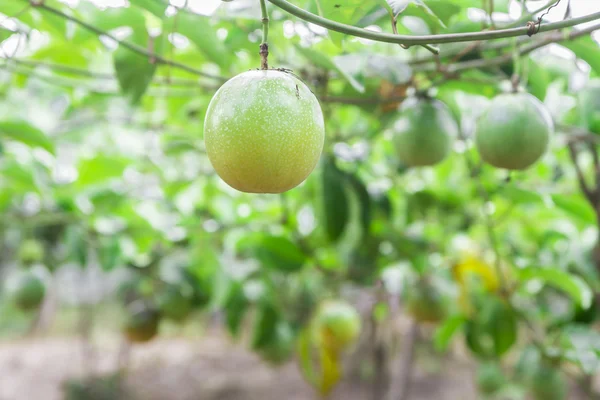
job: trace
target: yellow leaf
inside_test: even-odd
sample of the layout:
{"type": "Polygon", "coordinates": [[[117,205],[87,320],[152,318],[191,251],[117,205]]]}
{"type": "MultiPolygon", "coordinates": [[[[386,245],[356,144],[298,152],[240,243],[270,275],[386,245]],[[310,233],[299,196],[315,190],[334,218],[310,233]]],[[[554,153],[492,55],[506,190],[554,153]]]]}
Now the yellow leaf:
{"type": "Polygon", "coordinates": [[[326,347],[320,347],[321,374],[320,393],[324,396],[328,395],[338,383],[342,374],[339,359],[339,352],[326,347]]]}
{"type": "Polygon", "coordinates": [[[497,290],[499,285],[498,277],[494,268],[476,256],[468,255],[459,262],[455,264],[452,271],[455,279],[462,287],[467,287],[469,284],[469,279],[474,275],[482,280],[482,282],[487,290],[493,292],[497,290]]]}

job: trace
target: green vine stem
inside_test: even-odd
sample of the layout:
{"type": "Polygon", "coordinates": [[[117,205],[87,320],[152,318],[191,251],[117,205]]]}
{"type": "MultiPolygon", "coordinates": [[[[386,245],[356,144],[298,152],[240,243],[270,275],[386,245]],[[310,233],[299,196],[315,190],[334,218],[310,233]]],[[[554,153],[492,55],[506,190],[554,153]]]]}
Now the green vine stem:
{"type": "Polygon", "coordinates": [[[260,45],[261,67],[262,70],[268,70],[268,57],[269,53],[268,44],[269,18],[267,9],[266,4],[266,0],[260,0],[261,9],[262,17],[262,41],[260,45]]]}
{"type": "MultiPolygon", "coordinates": [[[[334,31],[375,41],[398,44],[410,45],[417,45],[462,42],[496,39],[527,35],[531,32],[527,26],[508,29],[503,29],[490,31],[474,32],[455,34],[421,35],[423,36],[401,35],[397,35],[377,32],[341,23],[324,18],[307,11],[292,4],[285,0],[267,0],[272,4],[293,15],[306,21],[334,31]]],[[[600,11],[586,16],[541,25],[534,33],[557,30],[600,19],[600,11]]]]}

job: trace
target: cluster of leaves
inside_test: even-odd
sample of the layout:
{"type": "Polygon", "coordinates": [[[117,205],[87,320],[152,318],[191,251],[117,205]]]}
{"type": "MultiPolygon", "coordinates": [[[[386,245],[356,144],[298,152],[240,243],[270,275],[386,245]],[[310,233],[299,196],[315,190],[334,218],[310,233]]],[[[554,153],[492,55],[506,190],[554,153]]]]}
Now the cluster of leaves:
{"type": "MultiPolygon", "coordinates": [[[[193,287],[196,308],[223,311],[230,334],[238,337],[251,324],[251,347],[273,363],[288,360],[316,305],[325,297],[336,297],[348,286],[370,288],[380,280],[390,293],[404,292],[408,303],[435,305],[441,302],[414,292],[418,281],[434,286],[450,308],[442,313],[426,308],[414,313],[440,324],[433,341],[441,351],[460,334],[475,356],[494,363],[510,351],[523,351],[516,338],[532,344],[536,363],[547,358],[577,365],[587,374],[598,370],[600,353],[591,326],[598,321],[596,295],[600,285],[593,255],[597,216],[580,191],[565,143],[574,134],[598,135],[598,103],[579,98],[575,91],[600,73],[600,47],[588,34],[559,44],[567,57],[546,49],[516,58],[523,87],[548,106],[560,128],[548,155],[530,170],[512,175],[510,182],[502,172],[479,165],[474,172],[464,160],[478,159],[471,140],[473,121],[515,72],[514,48],[545,37],[443,46],[440,62],[458,73],[446,74],[426,50],[364,41],[324,31],[271,9],[270,65],[294,69],[320,98],[326,117],[326,148],[319,167],[303,185],[280,197],[242,194],[230,189],[214,175],[203,149],[202,124],[208,103],[222,80],[259,65],[260,7],[256,0],[238,0],[221,4],[210,17],[170,6],[163,0],[129,0],[130,7],[101,8],[83,0],[73,7],[54,0],[33,8],[27,1],[0,0],[0,13],[13,18],[0,26],[0,48],[6,55],[0,61],[0,246],[1,274],[9,273],[22,242],[33,239],[44,247],[42,263],[52,272],[73,264],[110,273],[123,268],[152,282],[150,291],[164,284],[193,287]],[[435,168],[409,169],[397,162],[388,131],[398,104],[412,89],[432,87],[455,114],[465,139],[456,143],[454,153],[435,168]],[[467,68],[473,60],[484,62],[478,69],[467,68]],[[493,267],[498,256],[503,276],[493,267]]],[[[358,26],[376,25],[391,33],[389,10],[397,16],[399,33],[416,34],[480,31],[491,21],[470,19],[469,10],[481,8],[481,0],[367,1],[296,1],[297,5],[335,20],[358,26]]],[[[495,1],[495,13],[507,13],[508,1],[495,1]]],[[[591,157],[584,174],[593,175],[591,157]]]]}

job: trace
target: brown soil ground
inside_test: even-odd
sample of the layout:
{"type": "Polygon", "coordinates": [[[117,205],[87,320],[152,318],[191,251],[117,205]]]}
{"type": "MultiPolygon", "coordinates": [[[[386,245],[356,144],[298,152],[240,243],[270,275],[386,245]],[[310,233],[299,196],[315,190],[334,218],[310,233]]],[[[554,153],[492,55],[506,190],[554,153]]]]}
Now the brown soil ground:
{"type": "MultiPolygon", "coordinates": [[[[126,381],[129,392],[127,399],[154,400],[313,400],[318,398],[310,387],[303,381],[297,366],[293,362],[278,368],[271,367],[240,345],[233,344],[225,335],[209,334],[200,340],[180,339],[159,339],[145,345],[139,345],[132,349],[126,381]]],[[[101,375],[115,370],[118,356],[118,346],[103,346],[97,344],[93,353],[85,349],[79,340],[71,338],[45,338],[13,341],[0,344],[0,400],[62,400],[64,383],[68,379],[81,376],[86,371],[92,370],[101,375]]],[[[451,368],[441,368],[435,373],[425,373],[421,367],[414,370],[410,400],[438,399],[443,400],[474,400],[478,398],[472,385],[472,369],[454,362],[451,368]]],[[[331,400],[371,400],[373,384],[347,373],[347,378],[337,389],[331,400]]]]}

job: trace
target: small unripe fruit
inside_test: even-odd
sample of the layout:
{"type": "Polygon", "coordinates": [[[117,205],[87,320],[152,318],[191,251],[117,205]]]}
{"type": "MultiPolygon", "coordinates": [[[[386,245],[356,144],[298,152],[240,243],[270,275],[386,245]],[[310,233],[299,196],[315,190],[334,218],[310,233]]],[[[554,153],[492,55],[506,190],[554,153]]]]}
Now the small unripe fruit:
{"type": "Polygon", "coordinates": [[[39,308],[42,303],[45,296],[45,286],[42,280],[31,272],[26,272],[20,276],[14,288],[13,287],[12,297],[15,304],[18,308],[24,311],[30,311],[39,308]]]}
{"type": "Polygon", "coordinates": [[[413,98],[405,100],[400,109],[400,115],[393,126],[395,148],[400,161],[406,165],[414,167],[434,165],[442,161],[450,152],[452,140],[458,133],[458,126],[447,106],[438,100],[413,98]]]}
{"type": "Polygon", "coordinates": [[[319,306],[314,323],[315,332],[317,339],[322,345],[331,349],[341,350],[351,345],[357,340],[361,330],[361,321],[358,312],[350,305],[342,301],[334,300],[324,302],[319,306]]]}
{"type": "Polygon", "coordinates": [[[148,342],[156,336],[158,332],[160,319],[160,315],[158,311],[154,309],[145,307],[139,307],[141,308],[132,309],[127,317],[124,328],[124,334],[129,341],[136,343],[141,343],[148,342]]]}
{"type": "Polygon", "coordinates": [[[478,120],[475,136],[476,145],[482,159],[486,162],[496,167],[512,170],[524,170],[531,166],[543,156],[547,149],[553,129],[553,121],[545,106],[535,97],[527,93],[512,93],[499,95],[493,99],[488,108],[478,120]]]}
{"type": "Polygon", "coordinates": [[[291,189],[303,182],[316,166],[322,152],[324,141],[324,120],[318,100],[304,83],[291,74],[276,70],[261,70],[242,73],[228,81],[216,92],[208,107],[204,124],[204,137],[207,154],[217,174],[228,184],[239,191],[253,193],[280,193],[291,189]]]}
{"type": "Polygon", "coordinates": [[[21,262],[25,264],[29,264],[42,261],[45,253],[44,248],[42,243],[33,239],[29,239],[22,242],[19,248],[18,253],[18,258],[21,262]]]}

